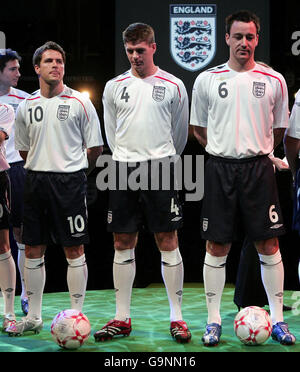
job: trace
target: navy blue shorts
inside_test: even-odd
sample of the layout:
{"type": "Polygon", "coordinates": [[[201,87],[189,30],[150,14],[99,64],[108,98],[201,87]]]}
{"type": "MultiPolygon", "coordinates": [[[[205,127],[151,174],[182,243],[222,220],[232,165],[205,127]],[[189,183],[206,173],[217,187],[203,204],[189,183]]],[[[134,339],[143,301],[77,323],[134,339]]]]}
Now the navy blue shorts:
{"type": "Polygon", "coordinates": [[[1,173],[0,171],[0,230],[7,229],[9,229],[10,221],[10,181],[8,175],[6,171],[2,171],[1,173]]]}
{"type": "Polygon", "coordinates": [[[129,166],[125,163],[116,162],[117,184],[116,190],[109,190],[108,227],[108,231],[118,233],[132,233],[137,232],[143,227],[154,233],[175,231],[182,227],[183,222],[182,209],[174,175],[174,165],[166,158],[164,159],[135,163],[129,166]],[[130,180],[136,180],[142,187],[132,184],[130,187],[130,180]],[[165,162],[166,168],[159,167],[160,162],[165,162]],[[121,189],[125,187],[117,187],[121,184],[123,185],[127,184],[126,190],[121,189]],[[142,178],[145,181],[143,186],[142,178]],[[125,169],[124,173],[121,169],[125,169]]]}
{"type": "Polygon", "coordinates": [[[7,170],[10,179],[11,187],[11,225],[14,227],[21,227],[23,222],[24,202],[24,187],[26,172],[24,168],[24,161],[19,161],[21,162],[10,163],[11,168],[7,170]]]}
{"type": "Polygon", "coordinates": [[[266,156],[261,156],[245,159],[231,159],[215,157],[211,156],[206,164],[205,173],[205,185],[201,221],[201,233],[203,239],[221,243],[229,243],[240,238],[241,236],[240,232],[246,233],[252,241],[257,241],[264,240],[279,236],[285,233],[280,205],[277,190],[277,186],[272,161],[266,156]]]}
{"type": "Polygon", "coordinates": [[[28,170],[25,181],[24,194],[23,243],[31,246],[55,243],[64,247],[81,245],[89,243],[87,220],[87,216],[86,195],[87,191],[86,174],[82,171],[71,173],[35,172],[28,170]]]}
{"type": "Polygon", "coordinates": [[[294,189],[293,208],[293,214],[292,229],[296,231],[300,234],[300,159],[298,159],[297,165],[297,169],[295,178],[294,183],[294,189]]]}

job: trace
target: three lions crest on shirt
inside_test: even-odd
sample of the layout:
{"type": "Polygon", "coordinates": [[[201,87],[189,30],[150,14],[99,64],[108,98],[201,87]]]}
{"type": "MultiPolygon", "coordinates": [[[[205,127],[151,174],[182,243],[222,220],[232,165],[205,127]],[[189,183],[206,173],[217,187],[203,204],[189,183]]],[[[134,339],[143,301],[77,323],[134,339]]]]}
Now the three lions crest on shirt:
{"type": "Polygon", "coordinates": [[[64,121],[68,119],[70,110],[70,106],[68,105],[59,105],[58,108],[57,113],[57,117],[60,121],[64,121]]]}

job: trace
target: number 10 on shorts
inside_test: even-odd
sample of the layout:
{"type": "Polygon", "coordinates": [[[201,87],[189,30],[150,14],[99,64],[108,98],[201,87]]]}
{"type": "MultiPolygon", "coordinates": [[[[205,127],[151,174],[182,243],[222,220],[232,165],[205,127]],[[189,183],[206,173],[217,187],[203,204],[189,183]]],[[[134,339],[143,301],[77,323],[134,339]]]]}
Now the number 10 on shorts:
{"type": "Polygon", "coordinates": [[[71,216],[67,218],[68,222],[69,222],[70,230],[71,234],[83,232],[85,228],[85,223],[84,218],[80,215],[78,215],[74,218],[71,216]]]}

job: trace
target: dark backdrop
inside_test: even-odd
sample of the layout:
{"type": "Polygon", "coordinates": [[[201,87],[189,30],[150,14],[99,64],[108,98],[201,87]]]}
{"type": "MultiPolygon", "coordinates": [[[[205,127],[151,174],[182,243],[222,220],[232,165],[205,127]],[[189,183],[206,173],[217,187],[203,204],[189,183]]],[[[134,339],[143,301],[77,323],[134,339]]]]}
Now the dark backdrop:
{"type": "MultiPolygon", "coordinates": [[[[77,90],[88,89],[103,124],[101,99],[104,86],[107,80],[129,68],[123,49],[120,32],[131,22],[141,21],[154,25],[158,46],[156,61],[159,66],[182,78],[190,92],[193,81],[199,72],[188,72],[179,67],[171,58],[169,50],[169,4],[186,3],[182,1],[153,0],[148,2],[133,0],[120,0],[103,2],[72,0],[39,2],[30,1],[14,3],[6,2],[2,7],[0,18],[0,30],[6,33],[7,47],[17,50],[23,58],[19,88],[29,92],[38,89],[38,84],[31,62],[32,55],[36,48],[48,40],[53,40],[61,44],[67,52],[66,84],[77,90]]],[[[291,106],[294,99],[294,95],[300,86],[300,79],[297,32],[300,28],[298,16],[300,5],[293,2],[278,3],[274,1],[256,0],[251,2],[228,0],[219,0],[212,2],[201,2],[217,4],[217,54],[208,67],[226,61],[228,51],[224,41],[224,17],[231,12],[243,8],[247,8],[256,11],[262,19],[262,30],[257,59],[264,60],[285,76],[288,84],[291,106]]],[[[94,185],[98,170],[97,168],[89,178],[89,227],[91,240],[86,249],[89,271],[88,289],[113,288],[112,275],[113,244],[111,235],[106,232],[107,192],[99,192],[94,185]]],[[[184,228],[179,232],[180,246],[185,265],[185,281],[190,282],[202,282],[202,268],[205,251],[203,242],[200,238],[200,202],[185,202],[184,207],[184,228]]],[[[297,270],[299,255],[299,236],[290,230],[292,207],[291,178],[289,173],[277,174],[281,201],[288,232],[281,240],[281,247],[286,273],[285,289],[299,289],[297,270]]],[[[135,286],[141,287],[153,282],[160,282],[160,255],[156,249],[152,235],[142,230],[136,252],[137,260],[137,272],[135,286]]],[[[46,258],[47,276],[46,291],[66,291],[66,264],[62,249],[54,245],[47,248],[46,258]]],[[[228,259],[227,272],[227,282],[235,283],[241,242],[234,244],[228,259]]],[[[185,150],[185,154],[205,154],[191,136],[185,150]]],[[[282,155],[283,148],[279,148],[278,155],[282,155]]],[[[105,153],[110,152],[105,145],[105,153]]],[[[188,4],[198,3],[192,0],[188,4]]]]}

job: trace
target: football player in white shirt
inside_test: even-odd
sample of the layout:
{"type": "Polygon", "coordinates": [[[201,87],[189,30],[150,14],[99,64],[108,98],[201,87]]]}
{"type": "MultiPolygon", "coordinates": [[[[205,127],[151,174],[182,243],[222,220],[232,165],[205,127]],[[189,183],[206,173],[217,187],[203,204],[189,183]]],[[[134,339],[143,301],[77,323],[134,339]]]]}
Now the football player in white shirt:
{"type": "MultiPolygon", "coordinates": [[[[188,126],[188,99],[185,87],[181,80],[157,67],[153,60],[156,48],[153,30],[151,26],[141,23],[136,23],[127,27],[123,34],[123,41],[131,69],[107,83],[103,94],[104,120],[107,140],[117,165],[137,162],[137,166],[127,171],[131,174],[139,167],[145,166],[146,168],[157,161],[168,159],[176,155],[180,155],[186,145],[188,126]]],[[[177,191],[172,187],[167,190],[123,190],[110,191],[108,219],[108,230],[113,232],[115,253],[113,265],[113,275],[116,292],[116,316],[94,335],[96,341],[106,341],[117,335],[129,335],[131,331],[130,307],[132,287],[135,276],[135,249],[138,238],[140,212],[144,212],[149,230],[153,233],[162,258],[162,273],[170,304],[170,332],[177,342],[190,342],[191,334],[182,316],[181,310],[183,279],[183,264],[178,244],[177,229],[181,226],[182,218],[177,191]]]]}
{"type": "MultiPolygon", "coordinates": [[[[300,89],[296,95],[290,118],[290,124],[287,130],[284,138],[284,142],[286,157],[288,161],[290,168],[292,172],[294,183],[294,200],[293,221],[292,228],[300,233],[300,204],[299,200],[300,194],[299,190],[300,188],[300,159],[299,161],[300,153],[300,93],[300,89]]],[[[300,282],[300,258],[299,260],[298,273],[300,282]]]]}
{"type": "Polygon", "coordinates": [[[9,165],[6,159],[5,141],[9,138],[15,119],[14,110],[12,106],[5,104],[0,104],[0,286],[2,290],[4,299],[4,309],[3,332],[9,326],[16,324],[14,306],[16,279],[16,268],[14,260],[11,253],[9,238],[10,201],[10,183],[7,171],[9,169],[9,165]]]}
{"type": "MultiPolygon", "coordinates": [[[[18,250],[18,257],[17,259],[21,282],[21,308],[25,315],[28,313],[28,300],[25,285],[24,276],[25,246],[22,242],[21,230],[23,214],[23,194],[25,178],[24,162],[19,153],[15,148],[14,139],[15,127],[13,126],[9,139],[5,142],[6,148],[6,158],[10,166],[8,173],[11,184],[11,224],[13,228],[13,234],[18,250]]],[[[16,112],[19,105],[29,94],[21,90],[14,88],[17,86],[20,76],[20,64],[21,58],[16,51],[6,48],[0,56],[0,102],[10,104],[16,112]]],[[[11,248],[15,245],[11,242],[11,248]]]]}
{"type": "Polygon", "coordinates": [[[283,344],[290,345],[295,343],[295,337],[289,332],[287,323],[283,322],[283,281],[284,277],[283,266],[277,237],[285,232],[283,225],[272,162],[267,155],[281,142],[285,128],[288,126],[288,95],[285,81],[281,74],[256,63],[254,57],[255,49],[258,44],[260,23],[256,15],[248,11],[241,11],[227,17],[226,22],[226,40],[230,53],[229,60],[226,64],[207,70],[198,76],[194,85],[191,110],[191,122],[196,137],[211,156],[206,165],[205,180],[205,191],[202,209],[202,236],[206,241],[206,253],[203,272],[208,313],[206,331],[202,339],[203,343],[208,346],[218,344],[222,333],[220,310],[221,297],[225,282],[225,269],[226,261],[237,227],[237,221],[243,221],[246,232],[255,245],[259,255],[263,282],[268,298],[273,325],[272,338],[283,344]]]}
{"type": "Polygon", "coordinates": [[[29,300],[28,315],[14,325],[7,328],[8,335],[20,335],[27,331],[40,332],[43,326],[42,315],[42,298],[45,281],[45,267],[44,256],[47,245],[51,243],[51,238],[63,247],[68,264],[67,280],[71,301],[71,308],[81,310],[84,302],[87,280],[87,268],[84,251],[84,244],[88,243],[86,196],[86,175],[84,170],[95,165],[97,158],[101,153],[103,144],[99,120],[95,109],[90,100],[83,97],[80,93],[65,86],[63,80],[65,69],[65,52],[57,43],[47,42],[34,52],[33,61],[35,71],[39,78],[40,90],[20,104],[16,120],[15,143],[21,155],[25,160],[26,178],[24,196],[24,222],[23,240],[25,244],[25,282],[29,300]]]}

